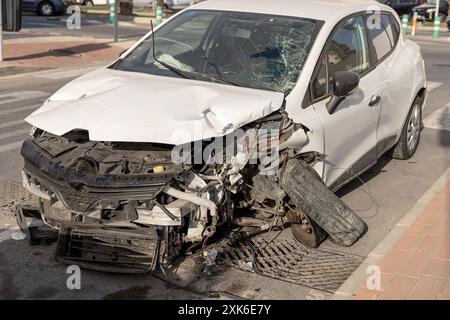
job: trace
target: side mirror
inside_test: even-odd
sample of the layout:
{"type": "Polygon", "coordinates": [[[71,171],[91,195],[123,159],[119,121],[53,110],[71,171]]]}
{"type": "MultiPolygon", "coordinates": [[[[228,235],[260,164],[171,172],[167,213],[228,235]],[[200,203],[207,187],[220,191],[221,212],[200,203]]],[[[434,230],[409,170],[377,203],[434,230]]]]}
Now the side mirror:
{"type": "Polygon", "coordinates": [[[327,103],[326,107],[330,114],[334,113],[337,107],[345,98],[347,96],[354,92],[357,88],[359,84],[360,78],[358,74],[354,72],[346,71],[339,71],[333,74],[333,79],[332,88],[333,94],[331,100],[327,103]]]}
{"type": "Polygon", "coordinates": [[[21,27],[22,11],[22,0],[1,0],[2,10],[2,31],[16,32],[20,31],[21,27]]]}

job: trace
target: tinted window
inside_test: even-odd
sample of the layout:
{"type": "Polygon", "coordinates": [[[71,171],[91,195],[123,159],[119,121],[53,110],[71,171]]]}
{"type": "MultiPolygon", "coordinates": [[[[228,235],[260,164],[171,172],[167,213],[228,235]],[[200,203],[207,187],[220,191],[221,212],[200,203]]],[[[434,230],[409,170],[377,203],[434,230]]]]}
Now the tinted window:
{"type": "Polygon", "coordinates": [[[369,61],[369,53],[364,21],[365,19],[361,16],[351,18],[342,24],[337,28],[332,36],[326,51],[325,56],[318,66],[318,71],[311,84],[311,94],[313,100],[320,98],[330,93],[330,89],[334,73],[338,71],[352,71],[362,75],[370,66],[369,61]]]}
{"type": "Polygon", "coordinates": [[[331,42],[328,48],[327,53],[329,68],[329,72],[331,76],[337,71],[353,71],[361,74],[369,68],[369,51],[366,36],[364,19],[361,15],[357,17],[353,17],[347,21],[337,29],[332,37],[331,42]]]}
{"type": "Polygon", "coordinates": [[[394,29],[395,28],[391,23],[391,21],[388,15],[382,14],[380,17],[380,24],[374,24],[369,27],[369,31],[376,53],[378,61],[379,60],[386,56],[390,52],[394,45],[394,42],[398,36],[394,37],[395,32],[394,29]]]}

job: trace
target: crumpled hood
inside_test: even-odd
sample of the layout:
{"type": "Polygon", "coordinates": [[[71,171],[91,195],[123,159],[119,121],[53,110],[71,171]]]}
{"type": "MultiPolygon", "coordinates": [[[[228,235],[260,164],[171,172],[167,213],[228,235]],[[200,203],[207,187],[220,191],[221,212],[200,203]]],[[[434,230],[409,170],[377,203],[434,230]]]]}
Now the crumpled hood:
{"type": "Polygon", "coordinates": [[[97,141],[155,142],[175,145],[202,139],[225,135],[242,126],[278,110],[282,105],[284,97],[281,93],[232,86],[193,80],[151,75],[103,68],[87,74],[71,82],[51,96],[45,104],[29,116],[25,120],[32,125],[56,135],[62,135],[74,129],[88,129],[90,140],[97,141]]]}

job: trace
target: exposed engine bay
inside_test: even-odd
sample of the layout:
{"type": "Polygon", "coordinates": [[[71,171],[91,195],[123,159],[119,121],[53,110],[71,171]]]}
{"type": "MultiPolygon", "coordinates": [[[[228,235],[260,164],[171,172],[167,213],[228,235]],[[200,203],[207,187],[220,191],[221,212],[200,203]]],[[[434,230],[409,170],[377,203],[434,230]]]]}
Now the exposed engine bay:
{"type": "Polygon", "coordinates": [[[306,133],[308,129],[291,121],[283,111],[278,111],[244,126],[239,134],[189,143],[181,146],[151,143],[91,141],[87,130],[74,130],[60,137],[36,128],[32,138],[24,142],[21,153],[24,159],[23,182],[27,189],[40,197],[40,208],[44,222],[59,231],[57,257],[66,262],[76,261],[87,267],[116,272],[145,272],[153,270],[157,264],[168,264],[176,256],[199,248],[232,225],[243,227],[242,236],[247,236],[290,225],[296,239],[311,247],[317,247],[328,234],[333,241],[346,246],[353,244],[361,235],[365,227],[364,222],[359,218],[324,185],[312,166],[325,156],[315,152],[302,153],[289,147],[288,139],[297,131],[306,133]]]}

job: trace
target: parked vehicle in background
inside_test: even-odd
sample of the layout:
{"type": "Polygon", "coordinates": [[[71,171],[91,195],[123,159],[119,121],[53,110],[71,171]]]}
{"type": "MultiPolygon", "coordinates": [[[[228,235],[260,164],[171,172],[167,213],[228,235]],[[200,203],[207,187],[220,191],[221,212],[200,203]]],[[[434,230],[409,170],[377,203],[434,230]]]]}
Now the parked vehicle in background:
{"type": "Polygon", "coordinates": [[[22,11],[31,11],[43,16],[51,16],[57,13],[65,12],[66,7],[62,0],[22,0],[22,11]]]}
{"type": "Polygon", "coordinates": [[[395,10],[399,16],[400,16],[404,14],[410,14],[413,8],[422,4],[422,0],[378,0],[378,2],[382,3],[389,6],[395,10]]]}
{"type": "Polygon", "coordinates": [[[166,7],[171,9],[174,8],[182,8],[190,6],[190,5],[198,3],[205,0],[164,0],[166,7]]]}
{"type": "MultiPolygon", "coordinates": [[[[436,0],[428,0],[427,3],[418,6],[412,9],[411,16],[411,18],[414,13],[417,13],[417,20],[420,21],[433,21],[435,16],[436,6],[436,0]]],[[[447,0],[440,0],[439,11],[439,15],[441,18],[441,22],[445,22],[448,16],[449,4],[447,0]]]]}
{"type": "Polygon", "coordinates": [[[97,5],[95,6],[102,5],[107,5],[109,4],[109,0],[75,0],[75,3],[78,4],[88,6],[92,6],[97,5]]]}

